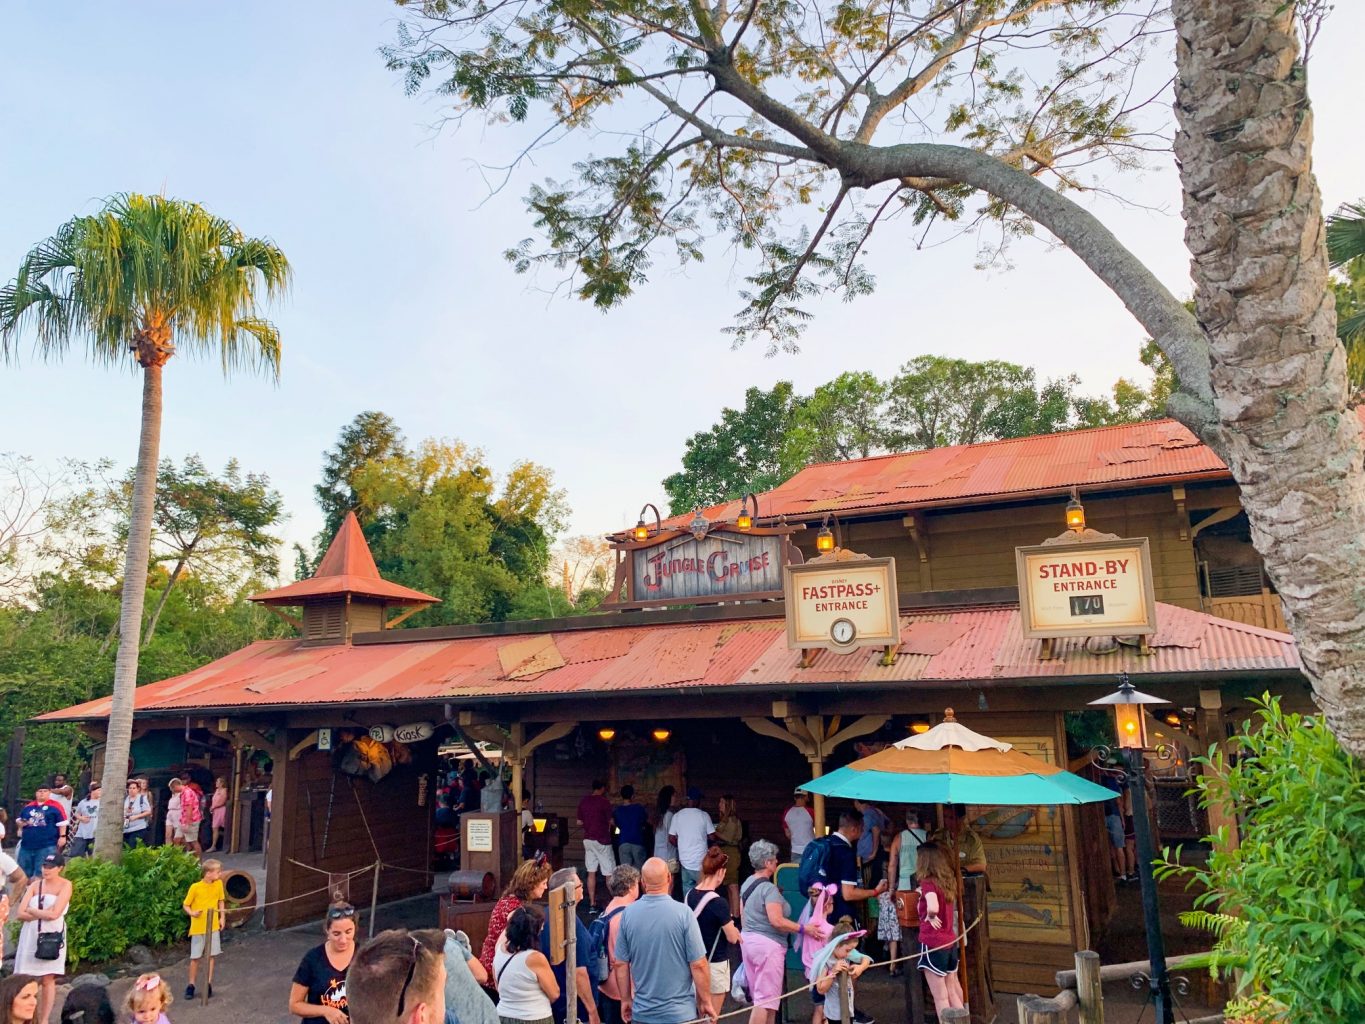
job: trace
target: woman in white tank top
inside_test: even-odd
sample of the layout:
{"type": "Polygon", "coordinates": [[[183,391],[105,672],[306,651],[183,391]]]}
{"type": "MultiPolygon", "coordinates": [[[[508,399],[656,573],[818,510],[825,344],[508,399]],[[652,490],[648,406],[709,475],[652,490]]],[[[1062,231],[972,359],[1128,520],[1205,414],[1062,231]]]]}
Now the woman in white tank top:
{"type": "Polygon", "coordinates": [[[496,1009],[502,1024],[552,1024],[551,1002],[559,997],[559,987],[548,960],[539,949],[539,941],[544,919],[539,909],[532,905],[523,905],[512,914],[495,952],[493,978],[499,997],[496,1009]]]}

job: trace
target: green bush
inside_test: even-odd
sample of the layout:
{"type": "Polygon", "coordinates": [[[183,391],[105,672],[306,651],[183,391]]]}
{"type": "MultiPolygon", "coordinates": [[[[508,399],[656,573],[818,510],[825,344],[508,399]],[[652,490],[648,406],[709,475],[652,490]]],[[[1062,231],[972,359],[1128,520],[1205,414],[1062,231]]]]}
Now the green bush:
{"type": "Polygon", "coordinates": [[[73,895],[67,917],[68,966],[87,961],[102,962],[116,958],[134,943],[155,946],[173,942],[187,935],[188,919],[181,906],[189,886],[202,876],[197,857],[175,846],[151,847],[139,847],[125,852],[120,865],[92,857],[70,861],[64,874],[73,883],[73,895]]]}
{"type": "Polygon", "coordinates": [[[1199,784],[1201,804],[1236,808],[1243,816],[1240,847],[1230,851],[1218,836],[1205,867],[1181,866],[1169,855],[1159,874],[1183,876],[1204,890],[1196,900],[1198,908],[1236,907],[1237,924],[1225,917],[1211,918],[1205,923],[1218,934],[1218,961],[1240,970],[1251,995],[1264,995],[1284,1009],[1285,1019],[1301,1024],[1343,1024],[1365,1020],[1365,856],[1365,766],[1345,751],[1318,718],[1283,713],[1278,701],[1267,695],[1258,702],[1257,719],[1231,740],[1229,757],[1212,751],[1199,784]]]}

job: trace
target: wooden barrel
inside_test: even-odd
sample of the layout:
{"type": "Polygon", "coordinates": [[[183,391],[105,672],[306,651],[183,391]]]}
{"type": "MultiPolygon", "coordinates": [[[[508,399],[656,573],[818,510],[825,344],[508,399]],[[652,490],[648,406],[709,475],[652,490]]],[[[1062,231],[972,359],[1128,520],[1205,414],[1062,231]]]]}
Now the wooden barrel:
{"type": "Polygon", "coordinates": [[[255,879],[248,871],[234,870],[223,873],[222,879],[225,895],[225,922],[228,927],[236,928],[245,925],[257,910],[257,891],[255,879]]]}
{"type": "Polygon", "coordinates": [[[458,902],[468,902],[491,901],[495,899],[496,881],[494,874],[488,871],[464,870],[450,873],[448,885],[451,900],[458,902]]]}

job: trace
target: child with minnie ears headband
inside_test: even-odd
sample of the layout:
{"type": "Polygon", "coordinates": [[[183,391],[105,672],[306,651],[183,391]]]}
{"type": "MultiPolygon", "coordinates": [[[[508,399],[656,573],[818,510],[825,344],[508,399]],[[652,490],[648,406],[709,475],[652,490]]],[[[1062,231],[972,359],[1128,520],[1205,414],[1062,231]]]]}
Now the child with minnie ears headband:
{"type": "Polygon", "coordinates": [[[159,974],[153,973],[139,976],[128,996],[125,1007],[131,1014],[131,1021],[137,1024],[171,1024],[165,1013],[174,999],[169,987],[159,974]]]}

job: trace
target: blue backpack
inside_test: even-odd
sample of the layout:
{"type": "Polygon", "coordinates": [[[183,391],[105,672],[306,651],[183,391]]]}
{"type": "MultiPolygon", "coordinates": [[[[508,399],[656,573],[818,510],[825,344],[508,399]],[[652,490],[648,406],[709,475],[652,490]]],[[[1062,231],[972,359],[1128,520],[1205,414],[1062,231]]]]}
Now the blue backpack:
{"type": "Polygon", "coordinates": [[[808,894],[812,886],[828,883],[828,864],[830,859],[832,836],[821,836],[808,843],[803,852],[798,869],[797,883],[799,892],[803,898],[808,894]]]}
{"type": "Polygon", "coordinates": [[[608,938],[610,922],[626,908],[620,907],[608,914],[600,916],[591,922],[588,929],[591,941],[585,962],[593,981],[599,984],[606,980],[610,971],[608,938]]]}

